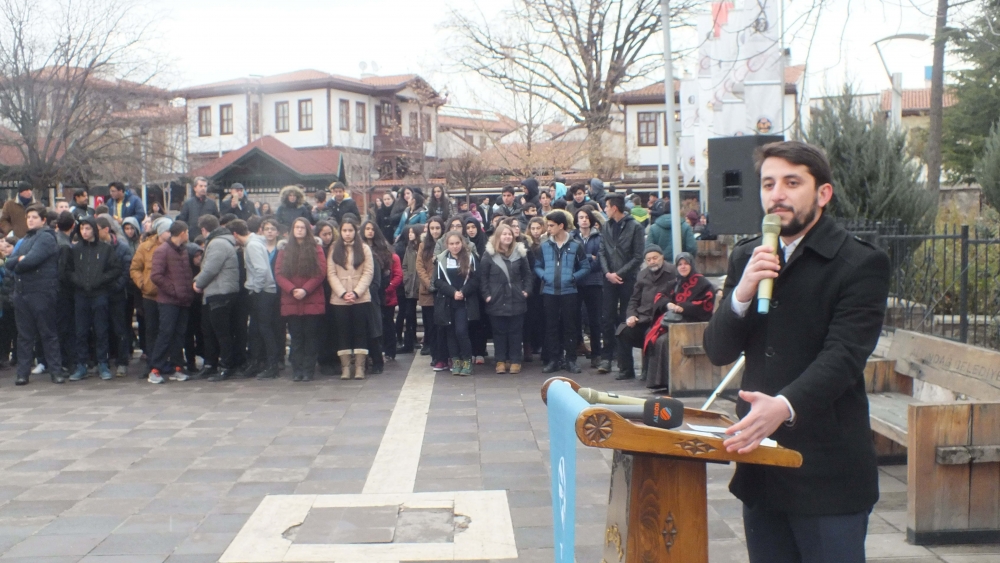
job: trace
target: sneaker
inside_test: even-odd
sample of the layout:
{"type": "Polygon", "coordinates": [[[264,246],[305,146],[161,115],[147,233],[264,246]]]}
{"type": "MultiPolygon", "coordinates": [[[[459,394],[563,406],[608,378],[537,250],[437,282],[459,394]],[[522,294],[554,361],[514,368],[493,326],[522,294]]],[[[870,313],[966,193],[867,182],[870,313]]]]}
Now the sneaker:
{"type": "Polygon", "coordinates": [[[521,373],[522,368],[521,364],[516,363],[512,363],[511,365],[510,363],[509,373],[512,374],[517,374],[521,373]]]}
{"type": "Polygon", "coordinates": [[[453,358],[451,362],[451,373],[454,375],[461,375],[461,372],[463,364],[463,360],[457,358],[453,358]]]}
{"type": "Polygon", "coordinates": [[[166,382],[161,376],[159,370],[154,369],[150,371],[148,378],[149,383],[158,384],[162,384],[166,382]]]}
{"type": "Polygon", "coordinates": [[[46,369],[44,364],[42,363],[38,363],[31,371],[32,376],[33,375],[37,375],[43,373],[46,369]]]}
{"type": "Polygon", "coordinates": [[[433,365],[433,371],[447,371],[448,367],[446,363],[442,361],[440,361],[434,364],[433,365]]]}
{"type": "Polygon", "coordinates": [[[485,358],[482,356],[475,356],[473,362],[474,360],[475,365],[484,365],[485,363],[485,358]]]}
{"type": "Polygon", "coordinates": [[[106,381],[114,378],[107,363],[102,362],[98,364],[98,372],[101,379],[106,381]]]}
{"type": "Polygon", "coordinates": [[[496,368],[495,373],[498,374],[503,374],[507,373],[507,364],[504,362],[497,362],[496,364],[496,368]]]}
{"type": "Polygon", "coordinates": [[[431,355],[431,348],[428,346],[423,346],[420,351],[420,355],[424,356],[428,356],[431,355]]]}
{"type": "Polygon", "coordinates": [[[601,360],[599,356],[594,356],[596,357],[591,358],[591,368],[595,368],[595,369],[600,367],[601,360]]]}
{"type": "Polygon", "coordinates": [[[473,371],[473,363],[471,359],[467,360],[461,361],[460,375],[464,376],[468,376],[472,375],[473,371]]]}
{"type": "Polygon", "coordinates": [[[87,378],[87,368],[85,364],[78,364],[76,369],[69,377],[69,381],[79,381],[87,378]]]}
{"type": "Polygon", "coordinates": [[[118,377],[123,377],[127,376],[127,366],[123,365],[119,365],[116,370],[116,374],[114,374],[118,377]]]}
{"type": "Polygon", "coordinates": [[[612,368],[610,360],[602,360],[598,366],[597,371],[601,374],[611,373],[610,372],[612,368]]]}
{"type": "Polygon", "coordinates": [[[173,381],[178,381],[182,382],[187,381],[192,378],[179,367],[176,367],[174,373],[170,375],[169,379],[173,381]]]}

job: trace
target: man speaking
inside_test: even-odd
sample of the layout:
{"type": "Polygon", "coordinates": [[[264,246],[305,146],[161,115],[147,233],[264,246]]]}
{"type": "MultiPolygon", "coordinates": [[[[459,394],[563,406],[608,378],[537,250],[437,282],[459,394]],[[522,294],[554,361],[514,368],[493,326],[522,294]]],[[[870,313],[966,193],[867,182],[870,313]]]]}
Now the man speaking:
{"type": "Polygon", "coordinates": [[[803,455],[801,468],[780,468],[738,463],[729,490],[742,501],[747,545],[751,563],[815,562],[862,563],[865,559],[864,545],[869,515],[878,498],[878,475],[862,369],[879,338],[888,293],[889,265],[886,254],[850,235],[824,212],[834,193],[829,164],[822,150],[802,142],[780,142],[760,147],[754,157],[761,180],[761,204],[766,213],[780,216],[779,249],[763,245],[759,236],[738,244],[730,257],[723,300],[704,335],[704,347],[713,365],[726,365],[745,353],[746,365],[736,410],[741,420],[727,430],[726,450],[750,453],[768,436],[803,455]],[[768,312],[758,313],[758,284],[765,279],[774,279],[768,312]]]}

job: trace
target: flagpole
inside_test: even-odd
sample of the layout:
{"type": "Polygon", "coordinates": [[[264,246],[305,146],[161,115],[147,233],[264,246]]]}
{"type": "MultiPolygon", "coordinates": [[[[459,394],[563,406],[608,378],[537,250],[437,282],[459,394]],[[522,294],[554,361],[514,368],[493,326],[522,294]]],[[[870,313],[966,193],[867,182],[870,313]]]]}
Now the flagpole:
{"type": "Polygon", "coordinates": [[[677,159],[677,143],[675,113],[675,94],[673,84],[672,52],[670,34],[669,9],[669,0],[661,0],[660,4],[664,41],[665,74],[664,83],[666,110],[666,128],[668,147],[668,169],[670,184],[670,204],[672,239],[673,252],[674,256],[683,251],[681,244],[680,207],[677,159]]]}

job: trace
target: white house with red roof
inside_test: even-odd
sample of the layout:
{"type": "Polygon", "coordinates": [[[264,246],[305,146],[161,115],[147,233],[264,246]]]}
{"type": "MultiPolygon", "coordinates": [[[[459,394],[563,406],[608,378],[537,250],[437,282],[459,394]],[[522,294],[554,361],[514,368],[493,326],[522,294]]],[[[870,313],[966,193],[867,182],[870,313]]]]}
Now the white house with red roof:
{"type": "Polygon", "coordinates": [[[282,183],[298,178],[311,181],[298,182],[312,188],[332,174],[352,183],[370,181],[375,170],[381,178],[402,177],[420,170],[424,162],[437,157],[436,135],[439,108],[445,101],[429,84],[417,75],[347,77],[310,69],[264,77],[249,77],[190,87],[178,91],[177,96],[186,99],[187,146],[191,175],[204,175],[214,183],[237,178],[252,192],[281,189],[282,183]],[[295,151],[302,153],[303,158],[289,158],[295,151]],[[311,168],[313,162],[322,164],[319,169],[311,168]]]}

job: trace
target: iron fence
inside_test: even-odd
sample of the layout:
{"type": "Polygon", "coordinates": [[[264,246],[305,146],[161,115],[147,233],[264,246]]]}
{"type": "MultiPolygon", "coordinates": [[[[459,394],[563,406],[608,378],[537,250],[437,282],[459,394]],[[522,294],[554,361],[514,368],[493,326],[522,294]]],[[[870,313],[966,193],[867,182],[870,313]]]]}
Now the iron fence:
{"type": "Polygon", "coordinates": [[[935,335],[965,343],[1000,350],[1000,238],[993,233],[966,225],[947,225],[940,229],[920,230],[897,224],[873,223],[849,223],[844,226],[855,235],[874,244],[888,253],[892,270],[886,325],[935,335]]]}

